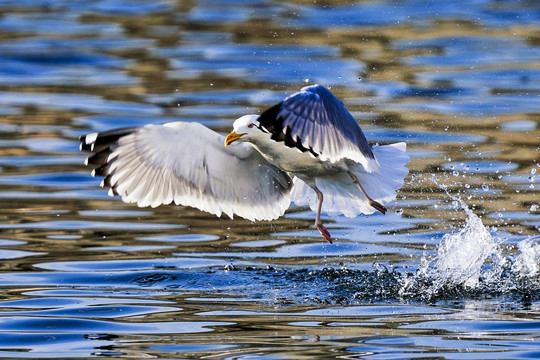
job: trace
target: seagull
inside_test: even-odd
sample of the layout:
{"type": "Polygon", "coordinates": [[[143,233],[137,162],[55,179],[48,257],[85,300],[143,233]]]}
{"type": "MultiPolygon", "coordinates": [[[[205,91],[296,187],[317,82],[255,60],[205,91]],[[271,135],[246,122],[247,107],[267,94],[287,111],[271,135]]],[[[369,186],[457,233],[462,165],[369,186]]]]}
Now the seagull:
{"type": "Polygon", "coordinates": [[[193,207],[220,216],[225,213],[232,219],[234,215],[253,221],[277,219],[284,214],[292,202],[298,205],[308,205],[316,214],[315,227],[326,241],[332,244],[333,238],[321,220],[321,213],[353,217],[378,211],[384,214],[388,211],[384,204],[393,201],[408,172],[406,165],[409,160],[404,142],[387,145],[369,145],[361,128],[343,104],[325,86],[314,85],[305,87],[258,115],[245,115],[234,121],[232,132],[224,136],[196,122],[174,122],[118,129],[99,133],[93,133],[80,137],[80,150],[92,152],[84,163],[94,168],[91,175],[104,177],[101,186],[109,189],[109,196],[120,195],[123,201],[143,207],[173,203],[193,207]]]}

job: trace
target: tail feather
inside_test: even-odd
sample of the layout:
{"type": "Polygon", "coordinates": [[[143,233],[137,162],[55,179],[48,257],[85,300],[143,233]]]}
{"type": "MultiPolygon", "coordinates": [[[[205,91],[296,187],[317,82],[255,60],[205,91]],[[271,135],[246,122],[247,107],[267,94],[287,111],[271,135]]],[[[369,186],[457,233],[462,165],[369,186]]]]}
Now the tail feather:
{"type": "Polygon", "coordinates": [[[356,166],[351,170],[358,178],[366,192],[375,200],[384,204],[395,200],[396,196],[396,191],[404,184],[404,179],[407,175],[409,171],[405,165],[409,162],[410,157],[406,153],[406,143],[399,143],[381,146],[377,145],[373,146],[372,150],[379,165],[378,172],[370,173],[365,172],[361,166],[356,166]]]}
{"type": "MultiPolygon", "coordinates": [[[[377,171],[367,172],[361,164],[355,163],[348,169],[356,175],[368,195],[374,200],[382,204],[395,200],[397,190],[403,185],[404,179],[408,172],[406,165],[410,157],[405,153],[406,143],[397,143],[389,145],[381,146],[376,145],[371,148],[379,165],[377,171]]],[[[369,204],[369,201],[352,181],[349,175],[345,173],[337,173],[331,176],[315,178],[315,183],[324,196],[322,211],[329,215],[337,215],[342,214],[348,217],[354,217],[360,214],[372,214],[377,210],[369,204]]],[[[316,194],[308,185],[298,178],[294,178],[294,186],[291,194],[293,202],[298,205],[309,205],[313,211],[317,211],[318,201],[316,194]]]]}

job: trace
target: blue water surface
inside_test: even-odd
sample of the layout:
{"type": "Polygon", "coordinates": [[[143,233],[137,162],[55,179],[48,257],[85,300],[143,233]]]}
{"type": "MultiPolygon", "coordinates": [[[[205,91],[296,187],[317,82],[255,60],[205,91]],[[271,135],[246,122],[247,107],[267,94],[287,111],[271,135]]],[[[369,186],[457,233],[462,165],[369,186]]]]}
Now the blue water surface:
{"type": "Polygon", "coordinates": [[[70,1],[64,0],[0,0],[0,329],[0,358],[24,358],[309,359],[351,358],[370,359],[537,359],[540,355],[540,160],[540,40],[540,4],[532,0],[509,1],[489,0],[438,2],[420,0],[343,2],[243,1],[197,0],[193,2],[125,0],[70,1]],[[221,133],[229,132],[235,119],[245,114],[258,114],[301,87],[318,83],[327,87],[342,100],[363,129],[370,143],[407,142],[409,174],[386,215],[350,217],[322,215],[336,242],[325,243],[313,225],[314,212],[294,204],[283,217],[271,222],[252,222],[239,218],[218,218],[189,207],[170,205],[144,209],[109,196],[84,163],[86,155],[79,151],[78,137],[93,132],[172,121],[198,122],[221,133]]]}

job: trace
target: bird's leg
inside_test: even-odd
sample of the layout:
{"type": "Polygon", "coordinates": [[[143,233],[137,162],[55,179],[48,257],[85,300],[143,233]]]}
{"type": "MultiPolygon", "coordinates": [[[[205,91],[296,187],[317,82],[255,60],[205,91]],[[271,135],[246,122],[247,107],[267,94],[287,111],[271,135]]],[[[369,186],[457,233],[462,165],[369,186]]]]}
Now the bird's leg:
{"type": "Polygon", "coordinates": [[[313,186],[313,188],[317,195],[318,199],[318,207],[315,224],[316,227],[319,231],[325,240],[329,242],[329,243],[333,243],[333,240],[329,232],[326,228],[322,223],[320,219],[321,212],[323,200],[323,195],[321,191],[315,186],[313,186]]]}
{"type": "Polygon", "coordinates": [[[368,200],[369,201],[369,205],[371,206],[384,215],[387,211],[386,207],[378,202],[372,199],[366,192],[363,188],[355,174],[354,175],[351,171],[347,170],[347,173],[351,178],[353,182],[360,190],[363,194],[368,200]]]}

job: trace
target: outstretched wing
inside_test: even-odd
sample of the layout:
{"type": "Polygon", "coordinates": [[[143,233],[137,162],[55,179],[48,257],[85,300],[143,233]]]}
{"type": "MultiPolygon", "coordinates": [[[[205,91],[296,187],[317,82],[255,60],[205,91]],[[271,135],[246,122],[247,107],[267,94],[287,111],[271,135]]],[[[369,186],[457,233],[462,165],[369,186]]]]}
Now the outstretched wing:
{"type": "Polygon", "coordinates": [[[298,92],[291,95],[276,105],[264,112],[258,119],[261,126],[272,133],[272,139],[276,141],[283,141],[286,146],[295,147],[304,152],[308,151],[324,160],[335,162],[344,158],[352,160],[363,165],[366,170],[370,172],[377,168],[377,163],[369,145],[360,127],[342,103],[328,90],[319,84],[303,88],[298,92]]]}
{"type": "Polygon", "coordinates": [[[148,125],[143,127],[120,129],[102,133],[95,133],[80,137],[81,149],[95,153],[86,160],[87,165],[95,167],[92,175],[105,177],[101,185],[110,188],[109,195],[120,195],[123,201],[136,203],[141,207],[172,203],[191,206],[220,216],[223,212],[232,218],[233,214],[251,220],[270,220],[280,217],[290,204],[290,193],[292,182],[288,174],[269,163],[252,147],[246,143],[237,143],[225,148],[223,136],[197,123],[172,122],[162,125],[148,125]]]}

